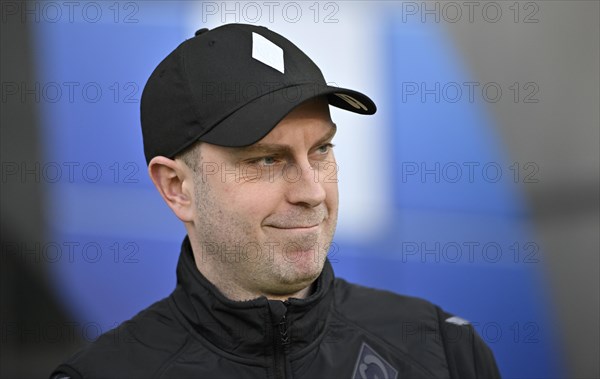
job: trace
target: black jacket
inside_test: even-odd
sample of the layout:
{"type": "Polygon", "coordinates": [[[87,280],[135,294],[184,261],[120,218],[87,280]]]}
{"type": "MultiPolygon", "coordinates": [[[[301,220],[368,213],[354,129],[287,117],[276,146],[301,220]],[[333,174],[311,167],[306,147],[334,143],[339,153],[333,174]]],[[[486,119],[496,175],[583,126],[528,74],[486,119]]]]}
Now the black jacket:
{"type": "Polygon", "coordinates": [[[226,299],[196,268],[190,242],[185,238],[177,269],[177,287],[170,296],[152,305],[118,327],[102,335],[94,342],[56,368],[51,378],[343,378],[498,378],[499,374],[492,353],[469,324],[464,323],[424,300],[355,285],[334,277],[331,265],[327,262],[312,294],[304,300],[274,301],[262,297],[251,301],[237,302],[226,299]]]}

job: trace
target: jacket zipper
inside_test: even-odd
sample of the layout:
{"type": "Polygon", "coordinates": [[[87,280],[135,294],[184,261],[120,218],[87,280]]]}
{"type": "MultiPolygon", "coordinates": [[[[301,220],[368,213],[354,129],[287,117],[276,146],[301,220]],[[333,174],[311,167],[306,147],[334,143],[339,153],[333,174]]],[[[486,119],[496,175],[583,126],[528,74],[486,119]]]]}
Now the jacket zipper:
{"type": "Polygon", "coordinates": [[[275,374],[276,378],[285,379],[286,375],[286,369],[285,354],[286,347],[290,342],[290,336],[288,332],[288,325],[286,315],[289,303],[287,300],[283,302],[286,306],[286,311],[281,318],[278,324],[279,333],[274,333],[275,337],[275,374]]]}

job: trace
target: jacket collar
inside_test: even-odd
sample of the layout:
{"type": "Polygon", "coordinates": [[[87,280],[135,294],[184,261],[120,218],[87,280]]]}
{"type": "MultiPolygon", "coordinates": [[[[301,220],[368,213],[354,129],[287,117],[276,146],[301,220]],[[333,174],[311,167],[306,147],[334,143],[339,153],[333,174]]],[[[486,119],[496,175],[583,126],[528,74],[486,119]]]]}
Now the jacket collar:
{"type": "Polygon", "coordinates": [[[188,236],[183,241],[177,269],[177,287],[173,294],[175,304],[195,333],[199,334],[201,338],[220,349],[240,357],[255,358],[269,353],[274,345],[278,343],[284,335],[288,337],[286,345],[289,353],[299,352],[323,336],[330,306],[332,305],[334,276],[332,268],[328,260],[327,261],[311,295],[305,299],[291,299],[285,303],[277,300],[269,300],[264,296],[248,301],[233,301],[227,298],[199,272],[196,266],[188,236]],[[285,324],[280,324],[285,313],[285,324]]]}

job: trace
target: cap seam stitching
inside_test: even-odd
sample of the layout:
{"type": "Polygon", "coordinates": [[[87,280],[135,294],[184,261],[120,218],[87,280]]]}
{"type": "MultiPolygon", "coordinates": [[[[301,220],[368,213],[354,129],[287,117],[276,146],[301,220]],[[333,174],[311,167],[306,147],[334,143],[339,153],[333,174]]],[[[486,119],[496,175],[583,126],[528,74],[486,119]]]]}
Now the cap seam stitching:
{"type": "MultiPolygon", "coordinates": [[[[266,96],[275,92],[288,88],[295,87],[307,84],[312,84],[323,85],[315,82],[299,82],[301,83],[296,83],[277,88],[252,99],[239,106],[231,111],[226,115],[222,117],[215,123],[213,127],[217,125],[234,113],[238,111],[246,106],[250,103],[266,96]]],[[[327,83],[323,86],[327,87],[327,83]]],[[[205,132],[209,132],[209,130],[205,132]]]]}

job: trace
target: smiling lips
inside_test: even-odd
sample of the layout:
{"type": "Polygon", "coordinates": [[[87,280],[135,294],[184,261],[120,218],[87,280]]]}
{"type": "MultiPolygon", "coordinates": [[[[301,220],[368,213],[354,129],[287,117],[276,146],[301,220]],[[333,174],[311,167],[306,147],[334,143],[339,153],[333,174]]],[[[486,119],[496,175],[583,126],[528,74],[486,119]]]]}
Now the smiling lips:
{"type": "Polygon", "coordinates": [[[285,230],[304,229],[308,230],[319,226],[320,224],[321,223],[317,224],[311,225],[306,225],[288,226],[284,226],[266,225],[273,228],[285,230]]]}
{"type": "Polygon", "coordinates": [[[315,228],[322,224],[327,219],[328,215],[327,211],[324,207],[315,210],[315,212],[301,214],[296,212],[285,215],[281,214],[273,215],[265,220],[263,226],[267,226],[272,228],[284,230],[310,230],[315,228]]]}

